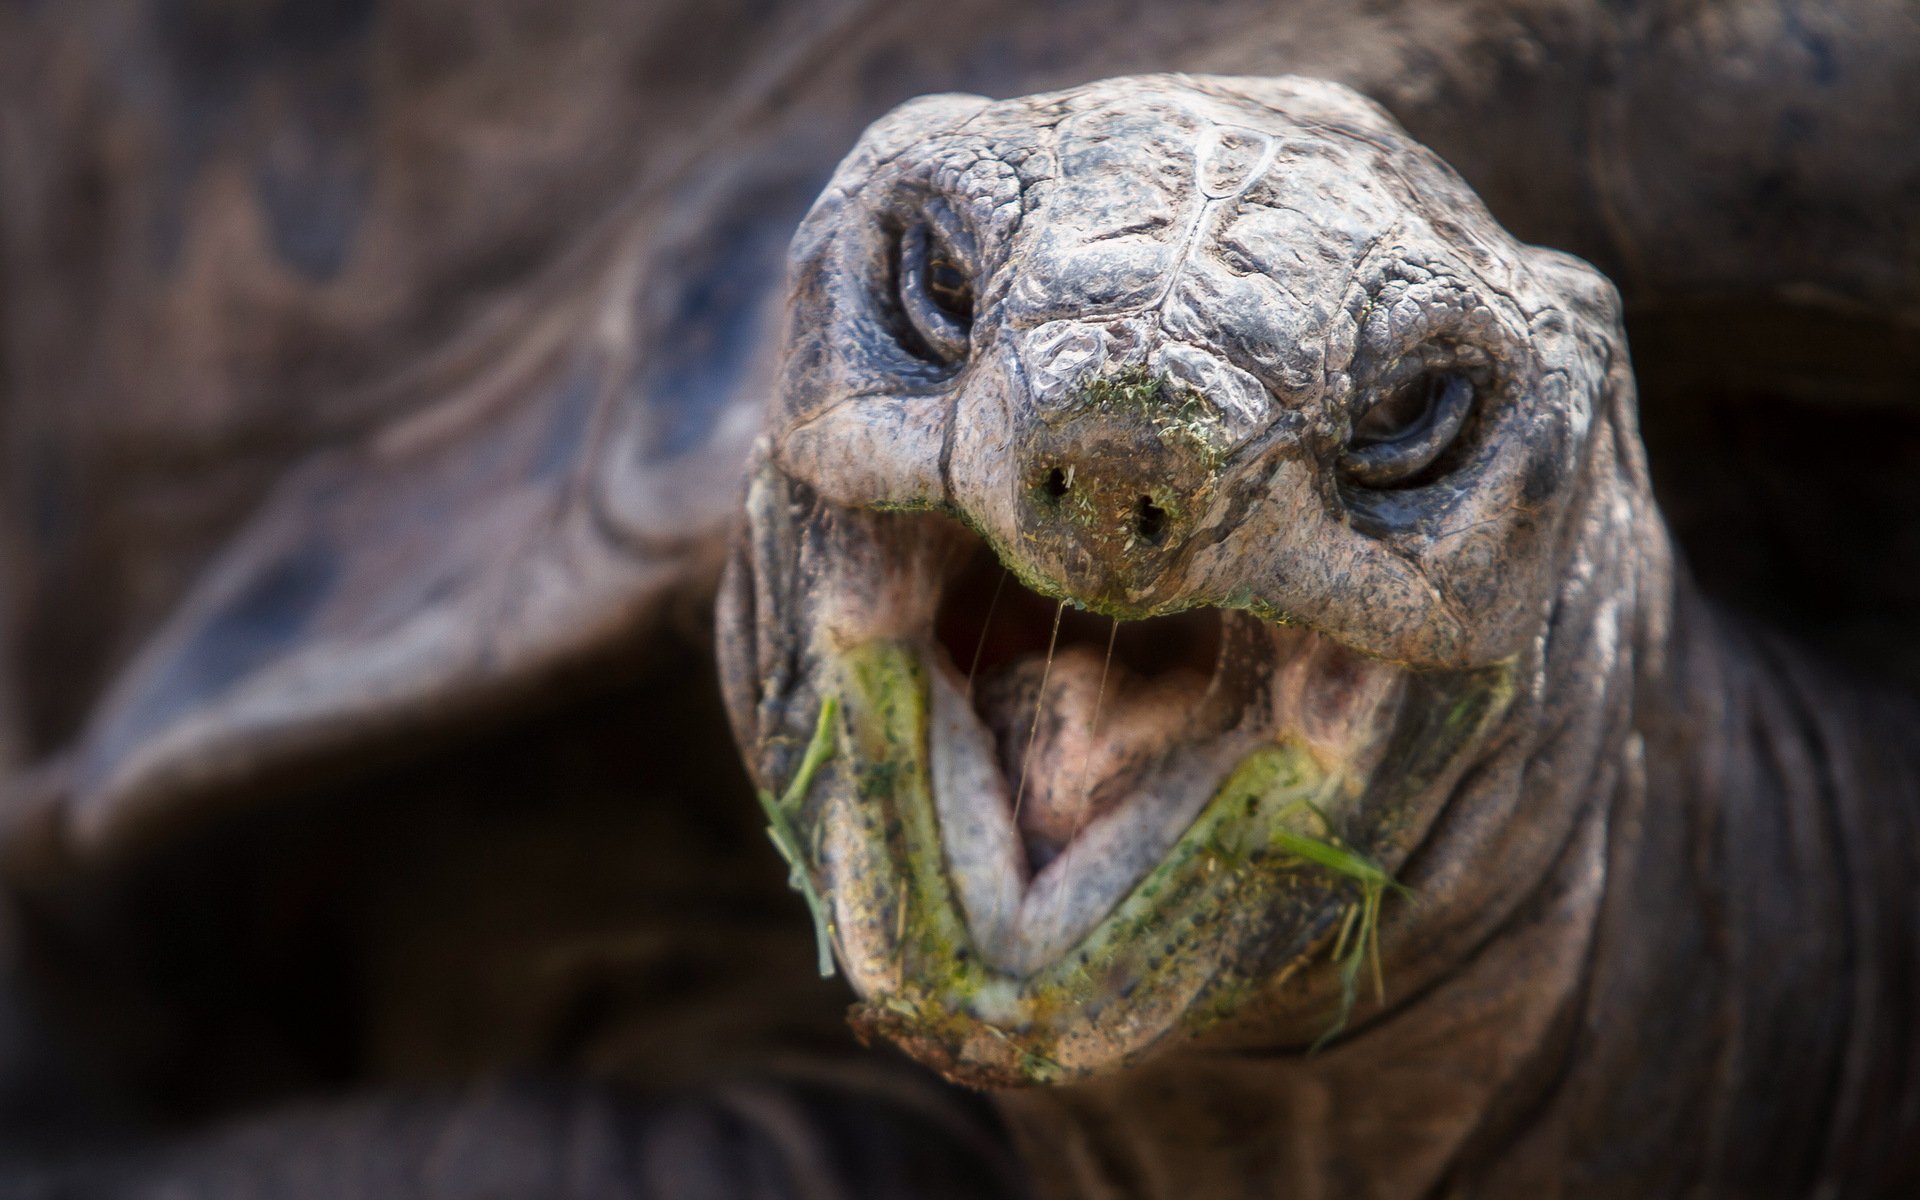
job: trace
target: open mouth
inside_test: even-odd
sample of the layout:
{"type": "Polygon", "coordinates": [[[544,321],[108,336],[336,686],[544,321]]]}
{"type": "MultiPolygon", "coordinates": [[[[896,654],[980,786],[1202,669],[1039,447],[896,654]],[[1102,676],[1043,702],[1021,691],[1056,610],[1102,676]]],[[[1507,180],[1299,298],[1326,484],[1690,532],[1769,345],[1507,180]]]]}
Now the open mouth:
{"type": "Polygon", "coordinates": [[[752,568],[734,575],[739,619],[723,625],[737,652],[745,635],[757,637],[762,704],[757,749],[782,843],[838,961],[862,999],[854,1019],[957,1080],[991,1087],[1081,1077],[1138,1059],[1174,1031],[1197,1032],[1300,964],[1378,899],[1389,869],[1407,854],[1510,690],[1504,668],[1452,673],[1415,672],[1367,657],[1310,630],[1204,604],[1136,621],[1083,612],[1013,557],[946,516],[835,507],[769,469],[750,493],[752,568]]]}
{"type": "MultiPolygon", "coordinates": [[[[1350,790],[1368,775],[1401,696],[1402,671],[1360,657],[1317,635],[1209,606],[1132,622],[1101,617],[1022,586],[984,543],[962,531],[947,531],[957,562],[939,590],[933,644],[922,649],[931,689],[930,767],[948,863],[976,942],[989,963],[1016,976],[1025,976],[1069,951],[1168,851],[1240,762],[1260,748],[1290,740],[1306,748],[1350,790]]],[[[1337,809],[1344,797],[1333,787],[1320,801],[1322,813],[1337,809]]]]}
{"type": "Polygon", "coordinates": [[[1312,823],[1338,826],[1362,792],[1395,720],[1407,675],[1309,631],[1268,622],[1243,612],[1203,606],[1143,620],[1115,621],[1027,588],[984,541],[955,521],[935,515],[835,512],[836,568],[820,576],[830,643],[843,648],[890,640],[918,662],[927,695],[926,771],[945,866],[975,950],[995,970],[1022,979],[1067,955],[1161,862],[1238,767],[1263,749],[1284,746],[1310,760],[1325,779],[1307,806],[1312,823]]]}
{"type": "Polygon", "coordinates": [[[1216,710],[1246,699],[1215,685],[1223,643],[1223,613],[1211,608],[1125,623],[1041,597],[1016,581],[984,543],[977,543],[966,566],[948,583],[939,608],[935,634],[950,663],[965,669],[967,697],[992,738],[1002,779],[1016,782],[1016,822],[1031,870],[1038,871],[1055,859],[1095,816],[1112,809],[1127,791],[1125,775],[1187,721],[1167,719],[1170,714],[1194,715],[1211,700],[1216,710]]]}

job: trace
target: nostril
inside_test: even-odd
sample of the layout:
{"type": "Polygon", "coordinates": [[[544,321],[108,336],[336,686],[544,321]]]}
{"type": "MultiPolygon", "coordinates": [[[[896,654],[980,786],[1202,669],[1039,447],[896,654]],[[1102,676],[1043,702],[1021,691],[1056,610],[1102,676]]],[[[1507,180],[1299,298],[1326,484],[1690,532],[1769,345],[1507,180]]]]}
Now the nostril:
{"type": "Polygon", "coordinates": [[[1060,467],[1055,467],[1049,471],[1043,482],[1043,489],[1046,495],[1052,499],[1059,500],[1066,495],[1070,487],[1070,478],[1060,467]]]}
{"type": "Polygon", "coordinates": [[[1149,496],[1141,496],[1135,506],[1134,523],[1136,532],[1148,542],[1157,544],[1164,535],[1168,522],[1168,516],[1165,510],[1153,503],[1149,496]]]}

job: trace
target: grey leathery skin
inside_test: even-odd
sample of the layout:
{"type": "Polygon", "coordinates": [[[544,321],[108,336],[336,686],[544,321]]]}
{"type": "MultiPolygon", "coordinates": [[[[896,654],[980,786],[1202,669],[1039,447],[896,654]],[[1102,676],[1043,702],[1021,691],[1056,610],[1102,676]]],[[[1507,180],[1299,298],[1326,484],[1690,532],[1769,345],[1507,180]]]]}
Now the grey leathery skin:
{"type": "Polygon", "coordinates": [[[1914,1185],[1915,784],[1912,702],[1851,684],[1700,600],[1676,560],[1649,486],[1615,291],[1586,263],[1514,241],[1449,169],[1356,93],[1313,80],[1145,76],[1008,101],[939,96],[897,109],[850,154],[795,238],[786,360],[722,602],[723,665],[735,725],[765,787],[785,785],[818,718],[836,750],[796,816],[862,1026],[963,1082],[993,1087],[1044,1189],[1063,1195],[1902,1195],[1914,1185]],[[1273,745],[1302,747],[1324,834],[1381,862],[1413,895],[1383,909],[1383,995],[1317,1053],[1341,989],[1328,949],[1352,894],[1314,883],[1314,864],[1231,839],[1246,766],[1273,745]],[[989,665],[944,631],[968,560],[990,550],[1017,591],[1124,621],[1211,619],[1222,632],[1190,685],[1050,641],[989,665]],[[957,353],[909,292],[934,278],[967,343],[957,353]],[[1070,741],[1068,704],[1098,693],[1106,724],[1070,741]],[[1449,721],[1444,706],[1474,695],[1480,723],[1449,721]],[[1167,799],[1199,771],[1217,794],[1167,799]],[[1466,417],[1445,406],[1462,378],[1474,395],[1466,417]]]}

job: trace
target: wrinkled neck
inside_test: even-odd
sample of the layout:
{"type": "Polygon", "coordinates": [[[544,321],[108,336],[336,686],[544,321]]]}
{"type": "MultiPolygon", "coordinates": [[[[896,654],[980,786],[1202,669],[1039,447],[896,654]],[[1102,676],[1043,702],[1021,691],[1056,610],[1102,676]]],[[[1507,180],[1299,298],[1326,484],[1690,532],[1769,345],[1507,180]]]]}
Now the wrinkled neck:
{"type": "Polygon", "coordinates": [[[1920,772],[1915,762],[1920,713],[1910,700],[1845,680],[1775,637],[1722,614],[1682,588],[1662,671],[1647,678],[1635,702],[1635,738],[1644,748],[1644,786],[1624,793],[1611,818],[1606,887],[1580,1033],[1569,1051],[1569,1072],[1553,1098],[1557,1118],[1540,1123],[1561,1149],[1567,1193],[1604,1195],[1907,1196],[1920,1191],[1903,1137],[1919,1124],[1920,1040],[1913,1029],[1920,838],[1920,772]]]}

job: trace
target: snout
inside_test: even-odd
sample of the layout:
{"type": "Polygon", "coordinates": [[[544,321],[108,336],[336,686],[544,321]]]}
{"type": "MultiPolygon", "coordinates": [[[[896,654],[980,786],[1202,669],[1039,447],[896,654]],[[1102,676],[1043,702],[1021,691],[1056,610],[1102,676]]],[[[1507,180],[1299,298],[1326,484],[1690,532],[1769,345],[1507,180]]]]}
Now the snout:
{"type": "Polygon", "coordinates": [[[1091,608],[1131,608],[1158,589],[1180,558],[1216,485],[1227,440],[1204,397],[1144,368],[1088,380],[1069,401],[1037,415],[1021,444],[1018,534],[1022,546],[1072,598],[1091,608]]]}

